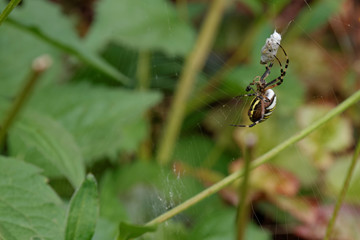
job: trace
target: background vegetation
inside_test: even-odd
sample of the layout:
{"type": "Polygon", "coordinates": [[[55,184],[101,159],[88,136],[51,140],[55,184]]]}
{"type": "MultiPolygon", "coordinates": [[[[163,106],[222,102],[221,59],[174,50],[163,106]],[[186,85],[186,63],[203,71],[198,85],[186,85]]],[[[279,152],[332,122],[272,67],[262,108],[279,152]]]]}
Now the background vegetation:
{"type": "MultiPolygon", "coordinates": [[[[2,154],[0,158],[0,239],[91,239],[95,240],[120,239],[258,239],[323,239],[336,202],[345,196],[345,202],[339,212],[330,239],[360,239],[360,166],[355,167],[347,194],[340,193],[352,159],[359,158],[354,152],[360,125],[359,96],[349,97],[359,89],[360,61],[360,4],[355,0],[300,1],[278,0],[215,0],[211,1],[191,0],[77,0],[25,0],[20,3],[0,25],[0,108],[2,123],[0,138],[2,154]],[[278,97],[277,107],[270,119],[250,129],[229,127],[229,123],[248,124],[247,111],[251,99],[233,97],[243,94],[247,85],[266,68],[259,63],[261,48],[274,29],[283,34],[282,44],[291,61],[282,85],[274,89],[278,97]],[[300,141],[282,143],[324,116],[347,98],[348,102],[331,115],[335,117],[314,127],[315,131],[300,141]],[[45,54],[51,58],[51,67],[40,70],[32,66],[34,59],[45,54]],[[250,172],[241,170],[254,158],[260,166],[250,172]],[[37,83],[32,92],[28,87],[37,83]],[[22,107],[18,113],[15,106],[22,107]]],[[[278,77],[281,70],[276,63],[268,80],[278,77]]],[[[5,9],[9,1],[1,1],[1,9],[5,9]]],[[[280,51],[277,55],[283,63],[285,58],[280,51]]]]}

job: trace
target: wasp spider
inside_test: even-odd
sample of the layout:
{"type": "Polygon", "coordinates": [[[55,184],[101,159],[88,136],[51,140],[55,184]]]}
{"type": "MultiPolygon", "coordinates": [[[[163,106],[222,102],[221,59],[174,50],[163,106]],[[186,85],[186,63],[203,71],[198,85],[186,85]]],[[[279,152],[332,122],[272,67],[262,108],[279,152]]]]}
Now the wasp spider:
{"type": "Polygon", "coordinates": [[[281,75],[277,78],[267,83],[265,80],[269,75],[273,65],[272,61],[269,65],[266,65],[266,69],[264,73],[261,77],[257,76],[247,87],[246,90],[248,93],[251,89],[254,93],[237,96],[240,97],[255,96],[250,105],[248,112],[249,119],[253,122],[249,125],[243,125],[233,124],[230,126],[239,127],[252,127],[264,121],[270,117],[272,113],[276,106],[276,102],[277,100],[275,92],[271,89],[282,84],[289,63],[289,59],[283,47],[279,43],[279,46],[282,50],[286,58],[286,63],[283,69],[281,62],[275,55],[275,57],[280,66],[281,70],[281,75]],[[256,89],[253,88],[255,85],[256,89]]]}

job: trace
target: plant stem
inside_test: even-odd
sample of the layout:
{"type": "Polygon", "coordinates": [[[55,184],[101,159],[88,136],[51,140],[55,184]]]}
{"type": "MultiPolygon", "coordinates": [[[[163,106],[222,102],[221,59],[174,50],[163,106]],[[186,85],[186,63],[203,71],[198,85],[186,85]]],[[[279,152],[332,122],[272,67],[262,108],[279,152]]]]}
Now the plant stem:
{"type": "Polygon", "coordinates": [[[42,31],[38,28],[32,26],[28,26],[21,22],[14,20],[16,19],[9,18],[6,23],[8,23],[17,28],[32,34],[47,43],[69,54],[74,56],[81,61],[87,64],[107,76],[122,83],[122,84],[127,85],[130,83],[130,79],[119,71],[114,67],[101,58],[79,46],[74,46],[66,42],[60,40],[42,31]]]}
{"type": "Polygon", "coordinates": [[[0,15],[0,25],[4,22],[7,17],[15,7],[19,4],[21,0],[11,0],[7,5],[0,15]]]}
{"type": "Polygon", "coordinates": [[[157,159],[160,164],[164,164],[168,163],[171,157],[176,140],[181,128],[181,127],[185,113],[186,105],[189,96],[192,91],[195,80],[198,73],[202,68],[215,37],[217,29],[226,6],[227,0],[213,0],[208,14],[200,31],[199,36],[193,49],[187,59],[176,90],[172,106],[171,107],[168,119],[166,123],[163,135],[159,145],[159,149],[157,159]]]}
{"type": "Polygon", "coordinates": [[[347,192],[355,167],[358,158],[360,154],[360,139],[359,139],[353,156],[344,183],[340,194],[338,198],[331,218],[328,224],[326,234],[324,240],[329,240],[335,223],[336,221],[337,216],[347,192]]]}
{"type": "MultiPolygon", "coordinates": [[[[137,72],[138,88],[140,91],[144,91],[148,90],[150,83],[150,76],[151,72],[150,71],[151,55],[149,51],[141,51],[138,57],[137,72]]],[[[151,157],[151,150],[152,146],[150,137],[150,133],[149,133],[144,140],[140,145],[138,153],[139,153],[139,158],[140,160],[149,161],[151,157]]],[[[151,111],[147,111],[145,115],[146,120],[149,124],[150,126],[151,118],[151,111]]]]}
{"type": "MultiPolygon", "coordinates": [[[[272,158],[291,145],[297,142],[305,137],[326,123],[334,117],[338,115],[351,106],[360,100],[360,90],[349,97],[344,101],[336,107],[330,111],[324,116],[307,127],[286,140],[252,162],[250,169],[253,169],[267,162],[272,158]]],[[[187,209],[204,199],[208,197],[222,189],[232,183],[239,178],[245,173],[241,170],[236,172],[229,175],[220,181],[207,188],[198,194],[191,198],[187,200],[183,203],[159,216],[146,224],[149,225],[163,222],[170,218],[187,209]]]]}
{"type": "Polygon", "coordinates": [[[31,93],[36,83],[40,76],[51,64],[51,60],[48,56],[44,55],[34,60],[31,72],[24,86],[18,96],[15,100],[9,111],[9,114],[5,117],[4,121],[1,125],[0,130],[0,147],[4,146],[3,145],[6,134],[23,106],[25,102],[31,93]]]}
{"type": "Polygon", "coordinates": [[[151,55],[149,51],[141,51],[138,56],[137,73],[136,71],[138,82],[138,88],[141,90],[146,90],[149,88],[150,82],[149,83],[150,77],[150,65],[151,55]]]}
{"type": "Polygon", "coordinates": [[[247,138],[245,145],[244,158],[245,164],[243,168],[244,173],[243,178],[243,180],[239,190],[239,199],[237,219],[237,240],[243,240],[245,235],[245,231],[248,219],[248,213],[249,215],[248,208],[248,192],[250,169],[250,165],[252,157],[252,155],[256,140],[255,135],[251,134],[247,138]]]}

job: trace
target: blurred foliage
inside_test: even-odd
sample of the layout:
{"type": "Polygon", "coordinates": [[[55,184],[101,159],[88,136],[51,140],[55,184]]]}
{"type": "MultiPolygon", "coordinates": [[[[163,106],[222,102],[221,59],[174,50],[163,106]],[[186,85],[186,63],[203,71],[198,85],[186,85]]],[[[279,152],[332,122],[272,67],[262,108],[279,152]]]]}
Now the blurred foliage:
{"type": "MultiPolygon", "coordinates": [[[[198,76],[188,104],[189,108],[169,166],[159,166],[154,158],[183,66],[193,47],[209,6],[206,1],[188,0],[77,0],[24,0],[0,27],[0,119],[4,119],[10,106],[32,70],[31,65],[34,58],[44,54],[50,55],[54,64],[43,75],[33,94],[9,131],[0,157],[0,233],[1,239],[74,239],[113,240],[133,237],[139,239],[224,240],[236,238],[236,206],[238,202],[238,181],[155,228],[142,225],[180,204],[243,166],[243,154],[250,134],[257,140],[251,153],[253,158],[260,156],[319,118],[359,88],[360,26],[358,20],[359,4],[354,0],[330,1],[248,0],[230,1],[211,52],[198,76]],[[255,77],[263,74],[265,67],[259,63],[261,46],[275,29],[283,35],[282,44],[291,61],[282,85],[273,89],[277,95],[277,106],[271,118],[251,129],[233,128],[229,124],[249,124],[247,113],[252,97],[235,97],[245,93],[245,88],[255,77]],[[141,75],[139,69],[147,69],[150,85],[147,90],[139,89],[141,75]],[[151,62],[142,66],[139,55],[147,53],[151,62]]],[[[303,140],[279,154],[275,159],[251,172],[249,198],[251,209],[245,239],[267,240],[272,239],[288,239],[321,239],[339,193],[354,150],[355,139],[359,139],[360,105],[358,104],[303,140]]],[[[360,168],[357,164],[344,207],[340,213],[341,225],[336,225],[336,237],[343,239],[359,239],[360,168]]],[[[280,75],[280,68],[276,62],[267,81],[271,81],[280,75]]],[[[278,58],[284,64],[284,55],[279,51],[278,58]]],[[[0,1],[3,10],[8,1],[0,1]]]]}
{"type": "Polygon", "coordinates": [[[168,2],[161,0],[146,1],[138,0],[109,0],[105,1],[99,1],[96,11],[96,20],[85,39],[86,44],[93,49],[100,49],[110,41],[121,43],[140,51],[147,50],[159,50],[172,55],[184,55],[188,53],[194,41],[194,31],[191,26],[182,21],[178,15],[175,8],[168,2]]]}
{"type": "Polygon", "coordinates": [[[53,87],[48,87],[41,90],[32,98],[29,104],[32,108],[48,114],[59,121],[75,138],[81,149],[86,162],[91,163],[104,157],[115,159],[118,151],[131,152],[136,150],[139,144],[146,134],[147,124],[142,117],[147,109],[153,106],[161,99],[161,95],[157,92],[136,92],[123,89],[112,89],[108,87],[96,87],[86,84],[69,84],[53,87]],[[87,94],[78,94],[82,92],[87,94]]]}

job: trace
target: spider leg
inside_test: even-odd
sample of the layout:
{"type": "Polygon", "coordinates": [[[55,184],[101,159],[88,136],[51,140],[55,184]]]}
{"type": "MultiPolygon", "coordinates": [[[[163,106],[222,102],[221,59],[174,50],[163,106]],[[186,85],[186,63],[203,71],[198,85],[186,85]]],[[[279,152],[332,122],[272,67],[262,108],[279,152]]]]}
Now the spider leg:
{"type": "Polygon", "coordinates": [[[246,87],[246,91],[249,92],[251,90],[253,90],[255,93],[255,91],[252,86],[256,84],[256,82],[258,82],[260,78],[260,76],[256,76],[250,84],[246,87]]]}
{"type": "Polygon", "coordinates": [[[266,64],[266,69],[264,73],[260,78],[260,76],[256,76],[250,84],[246,87],[246,91],[254,90],[253,91],[255,92],[254,88],[252,86],[256,84],[256,83],[260,83],[260,84],[264,85],[266,84],[265,79],[269,76],[271,68],[272,68],[273,64],[273,63],[268,64],[270,65],[266,64]]]}
{"type": "Polygon", "coordinates": [[[270,98],[269,100],[266,96],[264,97],[260,95],[258,96],[257,97],[263,101],[270,102],[270,98]]]}
{"type": "Polygon", "coordinates": [[[279,64],[281,68],[281,75],[277,78],[273,80],[266,84],[266,86],[265,90],[267,90],[273,88],[282,84],[284,76],[285,76],[286,72],[287,69],[289,64],[289,60],[288,56],[283,47],[279,44],[279,46],[283,51],[286,58],[286,63],[283,70],[283,68],[282,65],[279,59],[275,56],[275,57],[279,64]]]}
{"type": "Polygon", "coordinates": [[[259,119],[261,120],[258,120],[254,122],[252,124],[246,125],[242,125],[232,124],[229,126],[238,127],[246,127],[250,128],[260,123],[263,119],[259,119]]]}
{"type": "Polygon", "coordinates": [[[246,88],[245,90],[248,92],[252,90],[254,92],[255,92],[254,88],[250,85],[254,85],[256,83],[250,83],[246,88]]]}
{"type": "Polygon", "coordinates": [[[284,71],[281,63],[279,59],[275,56],[275,57],[279,64],[281,69],[281,75],[277,78],[271,81],[265,85],[265,90],[267,90],[275,87],[281,84],[282,84],[284,76],[285,76],[286,70],[284,71]]]}
{"type": "Polygon", "coordinates": [[[246,127],[250,128],[258,124],[260,122],[256,121],[258,122],[255,122],[249,125],[240,125],[232,124],[229,126],[238,127],[246,127]]]}
{"type": "Polygon", "coordinates": [[[252,96],[256,96],[256,94],[254,93],[249,94],[240,95],[233,97],[233,99],[239,98],[252,96]]]}
{"type": "Polygon", "coordinates": [[[269,66],[266,64],[266,69],[264,73],[261,77],[259,81],[263,84],[265,83],[265,79],[269,76],[271,68],[272,68],[273,64],[274,63],[270,63],[269,66]]]}

